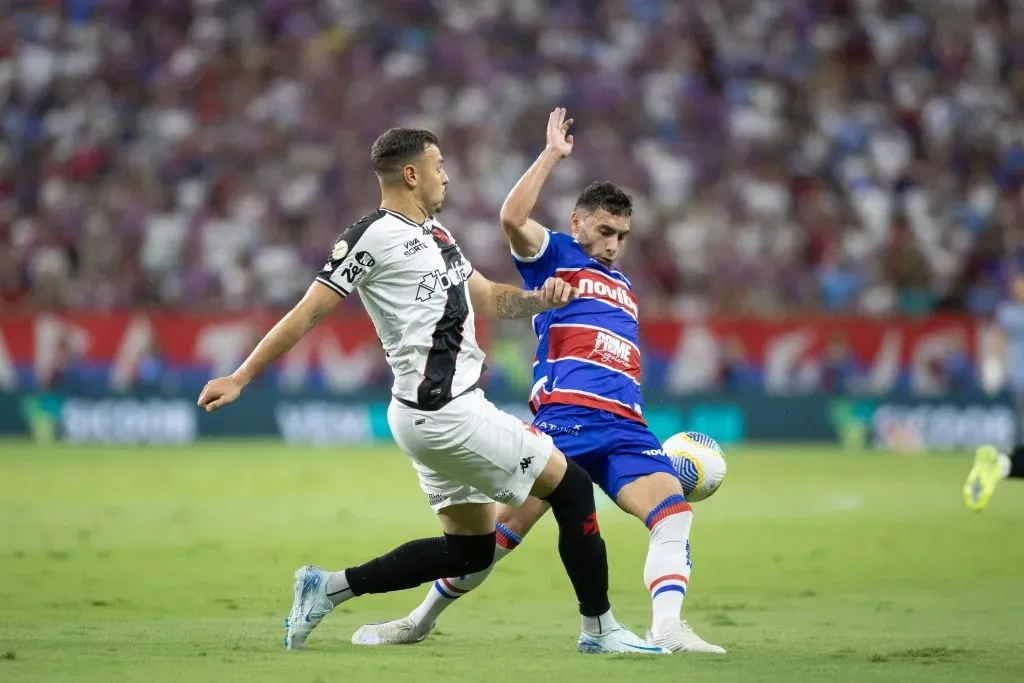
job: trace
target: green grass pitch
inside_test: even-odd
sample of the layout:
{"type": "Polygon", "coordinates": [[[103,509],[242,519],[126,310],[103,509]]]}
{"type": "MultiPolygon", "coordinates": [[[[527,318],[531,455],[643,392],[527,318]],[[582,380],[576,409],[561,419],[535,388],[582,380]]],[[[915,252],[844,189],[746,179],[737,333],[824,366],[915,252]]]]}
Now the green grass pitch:
{"type": "MultiPolygon", "coordinates": [[[[0,681],[439,681],[745,681],[1007,681],[1024,679],[1024,485],[1006,481],[983,514],[968,512],[959,492],[970,459],[966,456],[907,457],[803,447],[731,448],[728,481],[713,499],[696,505],[693,538],[694,573],[684,612],[701,635],[730,649],[725,657],[678,655],[653,659],[587,657],[573,652],[579,626],[571,591],[557,558],[554,524],[549,518],[495,573],[486,585],[448,612],[435,636],[417,646],[366,650],[350,645],[349,636],[358,625],[402,615],[418,601],[423,589],[354,600],[328,617],[301,653],[283,651],[281,622],[291,602],[291,572],[307,561],[336,569],[368,558],[404,540],[437,532],[435,523],[404,457],[396,449],[292,449],[273,443],[210,442],[184,449],[38,447],[21,441],[0,444],[0,681]]],[[[641,633],[648,621],[649,603],[641,578],[647,536],[644,526],[605,503],[600,518],[611,556],[612,601],[618,618],[641,633]]]]}

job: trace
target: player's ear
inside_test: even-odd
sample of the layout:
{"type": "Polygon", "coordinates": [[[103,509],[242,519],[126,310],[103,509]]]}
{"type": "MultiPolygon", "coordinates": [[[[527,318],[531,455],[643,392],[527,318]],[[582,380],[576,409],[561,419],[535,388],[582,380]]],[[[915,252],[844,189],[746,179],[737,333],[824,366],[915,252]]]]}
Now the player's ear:
{"type": "Polygon", "coordinates": [[[570,216],[570,220],[571,234],[575,239],[578,235],[580,230],[581,224],[581,219],[579,214],[575,209],[570,216]]]}
{"type": "Polygon", "coordinates": [[[407,185],[411,188],[415,188],[418,184],[418,170],[414,164],[406,164],[402,169],[402,178],[406,185],[407,185]]]}

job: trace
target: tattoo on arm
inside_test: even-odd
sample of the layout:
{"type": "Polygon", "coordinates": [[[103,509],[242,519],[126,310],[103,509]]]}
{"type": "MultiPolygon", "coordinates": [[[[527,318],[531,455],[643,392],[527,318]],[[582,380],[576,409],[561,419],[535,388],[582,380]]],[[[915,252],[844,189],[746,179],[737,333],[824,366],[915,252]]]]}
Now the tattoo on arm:
{"type": "Polygon", "coordinates": [[[307,332],[315,326],[325,315],[325,313],[320,311],[316,311],[311,313],[308,319],[306,327],[307,332]]]}
{"type": "Polygon", "coordinates": [[[521,290],[507,289],[498,292],[495,297],[495,306],[497,317],[503,319],[511,319],[529,317],[544,312],[547,308],[543,301],[533,293],[521,290]]]}

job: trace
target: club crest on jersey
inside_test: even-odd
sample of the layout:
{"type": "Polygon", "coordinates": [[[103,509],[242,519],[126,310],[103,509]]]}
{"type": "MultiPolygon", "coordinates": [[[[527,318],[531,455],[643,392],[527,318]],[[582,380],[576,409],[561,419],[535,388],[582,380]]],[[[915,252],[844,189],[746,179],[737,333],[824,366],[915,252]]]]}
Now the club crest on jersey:
{"type": "Polygon", "coordinates": [[[468,279],[471,274],[471,268],[465,260],[460,260],[457,265],[445,271],[436,270],[423,276],[416,290],[416,300],[422,302],[428,301],[435,292],[444,292],[452,287],[460,285],[468,279]]]}

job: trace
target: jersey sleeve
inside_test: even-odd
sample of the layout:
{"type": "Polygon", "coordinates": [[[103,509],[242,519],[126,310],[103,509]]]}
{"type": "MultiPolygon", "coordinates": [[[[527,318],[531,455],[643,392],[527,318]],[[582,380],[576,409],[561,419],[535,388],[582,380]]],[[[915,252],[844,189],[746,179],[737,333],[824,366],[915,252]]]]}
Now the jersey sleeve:
{"type": "Polygon", "coordinates": [[[340,296],[344,297],[373,277],[383,256],[381,248],[367,231],[370,224],[361,221],[344,231],[334,244],[328,260],[314,279],[335,291],[340,296]]]}
{"type": "Polygon", "coordinates": [[[528,289],[534,289],[541,286],[547,278],[554,276],[558,266],[561,254],[565,248],[566,241],[572,242],[572,238],[567,234],[545,230],[544,240],[538,253],[529,257],[521,256],[512,251],[513,261],[525,284],[528,289]]]}

